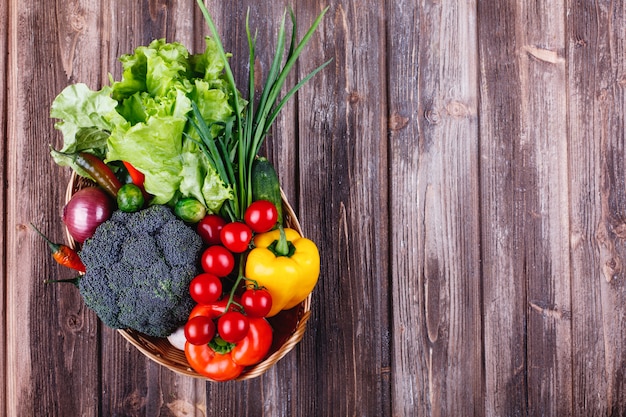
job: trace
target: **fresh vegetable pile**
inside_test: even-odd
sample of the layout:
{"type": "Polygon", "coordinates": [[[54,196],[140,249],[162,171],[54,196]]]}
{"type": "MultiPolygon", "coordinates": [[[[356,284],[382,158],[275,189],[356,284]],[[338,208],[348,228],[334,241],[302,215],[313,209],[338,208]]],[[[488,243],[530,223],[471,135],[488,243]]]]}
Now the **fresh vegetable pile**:
{"type": "Polygon", "coordinates": [[[296,22],[292,13],[292,36],[287,55],[284,56],[286,34],[284,17],[278,35],[277,49],[260,98],[254,96],[255,39],[246,23],[250,64],[248,97],[244,99],[236,84],[213,20],[201,0],[197,0],[213,37],[207,37],[205,52],[191,55],[183,45],[157,40],[121,57],[123,77],[95,92],[82,83],[67,86],[53,102],[50,116],[59,120],[54,126],[63,133],[63,148],[50,150],[54,161],[92,182],[74,193],[63,209],[63,221],[70,235],[81,246],[76,250],[46,239],[56,261],[82,274],[68,281],[78,286],[85,302],[109,327],[135,330],[152,337],[168,337],[174,347],[184,350],[189,364],[197,373],[215,381],[235,379],[247,368],[266,359],[274,342],[272,320],[306,300],[318,281],[320,258],[315,244],[284,224],[280,184],[272,163],[258,155],[263,142],[281,108],[298,89],[329,62],[324,63],[281,96],[286,78],[326,11],[322,12],[299,43],[296,39],[296,22]],[[184,343],[176,342],[184,334],[184,343]]]}

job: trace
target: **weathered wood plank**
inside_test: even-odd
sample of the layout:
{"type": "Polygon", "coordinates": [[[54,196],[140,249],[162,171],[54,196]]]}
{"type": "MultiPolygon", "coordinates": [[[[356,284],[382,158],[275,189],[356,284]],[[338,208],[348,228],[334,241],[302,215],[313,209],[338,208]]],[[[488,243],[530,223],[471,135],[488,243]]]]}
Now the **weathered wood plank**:
{"type": "Polygon", "coordinates": [[[394,348],[392,368],[393,415],[403,416],[426,415],[483,415],[480,267],[480,220],[478,214],[478,144],[476,54],[476,8],[472,3],[432,2],[400,2],[393,3],[389,14],[388,37],[390,160],[390,210],[393,298],[392,344],[394,348]]]}
{"type": "Polygon", "coordinates": [[[514,1],[498,2],[478,2],[478,38],[480,81],[480,139],[481,239],[483,295],[485,387],[485,415],[498,415],[515,416],[528,414],[528,393],[526,345],[527,273],[530,260],[524,256],[534,241],[525,242],[525,186],[533,167],[527,168],[524,159],[530,145],[521,141],[524,134],[522,101],[523,87],[520,81],[519,42],[516,36],[516,30],[520,17],[514,1]]]}
{"type": "MultiPolygon", "coordinates": [[[[385,9],[383,3],[371,3],[364,7],[362,3],[328,2],[330,9],[310,50],[303,55],[303,63],[332,57],[334,62],[303,90],[298,102],[300,185],[300,216],[306,232],[321,247],[323,263],[320,282],[315,292],[312,322],[301,349],[303,355],[298,363],[297,382],[309,400],[297,401],[295,415],[387,415],[391,413],[389,374],[389,293],[388,188],[385,50],[385,9]]],[[[321,10],[322,5],[315,1],[305,1],[298,4],[298,10],[321,10]]]]}
{"type": "Polygon", "coordinates": [[[574,403],[574,415],[583,416],[625,415],[626,411],[626,391],[624,387],[626,364],[624,337],[626,333],[626,296],[624,262],[626,251],[624,243],[624,209],[626,202],[624,166],[626,64],[624,64],[626,31],[626,8],[621,2],[568,2],[567,43],[569,86],[569,150],[571,184],[570,197],[572,268],[572,321],[573,370],[572,388],[574,403]]]}
{"type": "Polygon", "coordinates": [[[526,285],[525,314],[527,360],[524,371],[527,379],[528,415],[560,416],[573,414],[571,390],[571,324],[568,186],[567,124],[566,101],[567,82],[565,54],[565,5],[560,0],[528,3],[518,3],[515,37],[520,72],[518,76],[522,94],[516,98],[520,103],[520,136],[510,138],[517,143],[514,156],[520,180],[520,204],[516,210],[518,227],[523,238],[517,257],[521,257],[523,270],[517,271],[517,283],[526,285]]]}
{"type": "Polygon", "coordinates": [[[44,286],[41,281],[46,278],[69,278],[73,273],[51,262],[47,244],[28,226],[31,221],[54,240],[61,241],[63,237],[60,209],[68,173],[53,164],[49,155],[48,145],[58,145],[59,136],[52,130],[53,122],[49,118],[49,106],[56,94],[71,80],[78,78],[92,84],[100,83],[99,72],[92,72],[92,61],[98,62],[101,52],[97,42],[97,17],[99,3],[66,4],[53,3],[51,8],[25,2],[9,1],[9,31],[8,94],[6,168],[7,176],[6,221],[7,239],[6,266],[11,275],[6,287],[7,315],[7,415],[98,415],[99,404],[93,394],[98,391],[97,374],[90,371],[90,365],[97,362],[96,321],[86,311],[77,292],[70,286],[44,286]],[[79,37],[87,42],[78,43],[79,37]]]}
{"type": "MultiPolygon", "coordinates": [[[[0,381],[7,381],[7,336],[6,325],[7,321],[6,290],[9,273],[6,267],[6,238],[7,210],[5,202],[7,198],[6,178],[6,157],[7,153],[6,140],[2,140],[0,144],[0,183],[1,187],[0,208],[0,259],[4,260],[0,264],[0,319],[3,324],[0,334],[0,381]]],[[[7,90],[8,76],[7,71],[10,66],[3,61],[3,70],[0,79],[0,130],[2,137],[7,138],[8,127],[7,122],[7,90]]],[[[8,47],[9,17],[8,2],[0,1],[0,55],[8,61],[8,47]]],[[[3,405],[8,403],[7,390],[7,384],[0,384],[0,401],[3,405]]],[[[0,406],[0,417],[6,417],[7,406],[0,406]]]]}

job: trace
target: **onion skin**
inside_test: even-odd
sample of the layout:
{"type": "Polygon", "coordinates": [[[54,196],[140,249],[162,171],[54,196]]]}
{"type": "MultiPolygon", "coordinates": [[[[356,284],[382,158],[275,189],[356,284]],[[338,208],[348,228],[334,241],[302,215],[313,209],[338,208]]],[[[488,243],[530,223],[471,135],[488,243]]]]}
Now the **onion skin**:
{"type": "Polygon", "coordinates": [[[114,209],[114,205],[104,190],[98,187],[89,187],[80,190],[74,194],[70,200],[63,209],[62,219],[70,234],[78,243],[82,243],[88,238],[92,236],[98,226],[111,217],[114,209]]]}

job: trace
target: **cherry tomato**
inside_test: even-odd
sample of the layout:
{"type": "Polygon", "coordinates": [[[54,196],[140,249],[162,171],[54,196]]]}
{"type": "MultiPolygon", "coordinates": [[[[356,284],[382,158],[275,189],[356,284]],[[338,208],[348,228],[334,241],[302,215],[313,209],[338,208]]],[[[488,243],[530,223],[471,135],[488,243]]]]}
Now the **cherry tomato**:
{"type": "Polygon", "coordinates": [[[227,222],[226,220],[219,216],[214,214],[209,214],[204,217],[197,225],[197,231],[198,235],[202,238],[203,242],[208,245],[215,245],[221,243],[220,238],[220,232],[223,227],[227,222]]]}
{"type": "Polygon", "coordinates": [[[219,335],[225,342],[236,343],[243,339],[248,333],[250,325],[248,318],[238,311],[229,311],[219,317],[217,326],[219,335]]]}
{"type": "Polygon", "coordinates": [[[241,303],[247,315],[251,317],[265,317],[270,312],[272,305],[272,300],[271,295],[266,289],[249,289],[244,291],[241,297],[241,303]]]}
{"type": "Polygon", "coordinates": [[[226,248],[235,253],[241,253],[248,249],[252,236],[252,229],[244,223],[240,222],[232,222],[225,225],[222,229],[220,233],[221,242],[226,248]]]}
{"type": "Polygon", "coordinates": [[[257,200],[250,204],[250,206],[245,210],[244,217],[245,222],[255,233],[264,233],[272,229],[277,224],[278,214],[276,207],[272,202],[265,200],[257,200]]]}
{"type": "Polygon", "coordinates": [[[219,277],[224,277],[231,273],[235,264],[234,256],[229,250],[222,246],[216,245],[207,248],[203,253],[201,257],[201,264],[204,271],[219,277]]]}
{"type": "Polygon", "coordinates": [[[206,316],[197,316],[188,320],[184,328],[185,337],[190,344],[197,345],[205,345],[211,341],[215,335],[215,331],[216,329],[213,320],[206,316]]]}
{"type": "Polygon", "coordinates": [[[203,273],[198,275],[191,281],[189,289],[192,299],[200,304],[209,304],[218,300],[222,293],[222,283],[218,276],[208,273],[203,273]]]}

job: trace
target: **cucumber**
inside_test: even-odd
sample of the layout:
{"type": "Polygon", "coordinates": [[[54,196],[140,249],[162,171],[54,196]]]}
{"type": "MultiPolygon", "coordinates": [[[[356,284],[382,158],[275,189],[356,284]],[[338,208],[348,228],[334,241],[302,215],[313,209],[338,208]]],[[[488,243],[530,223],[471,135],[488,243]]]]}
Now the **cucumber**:
{"type": "Polygon", "coordinates": [[[278,225],[283,223],[282,200],[280,186],[277,173],[272,165],[266,157],[257,157],[253,163],[251,173],[252,201],[265,200],[272,202],[276,207],[278,214],[278,225]]]}

